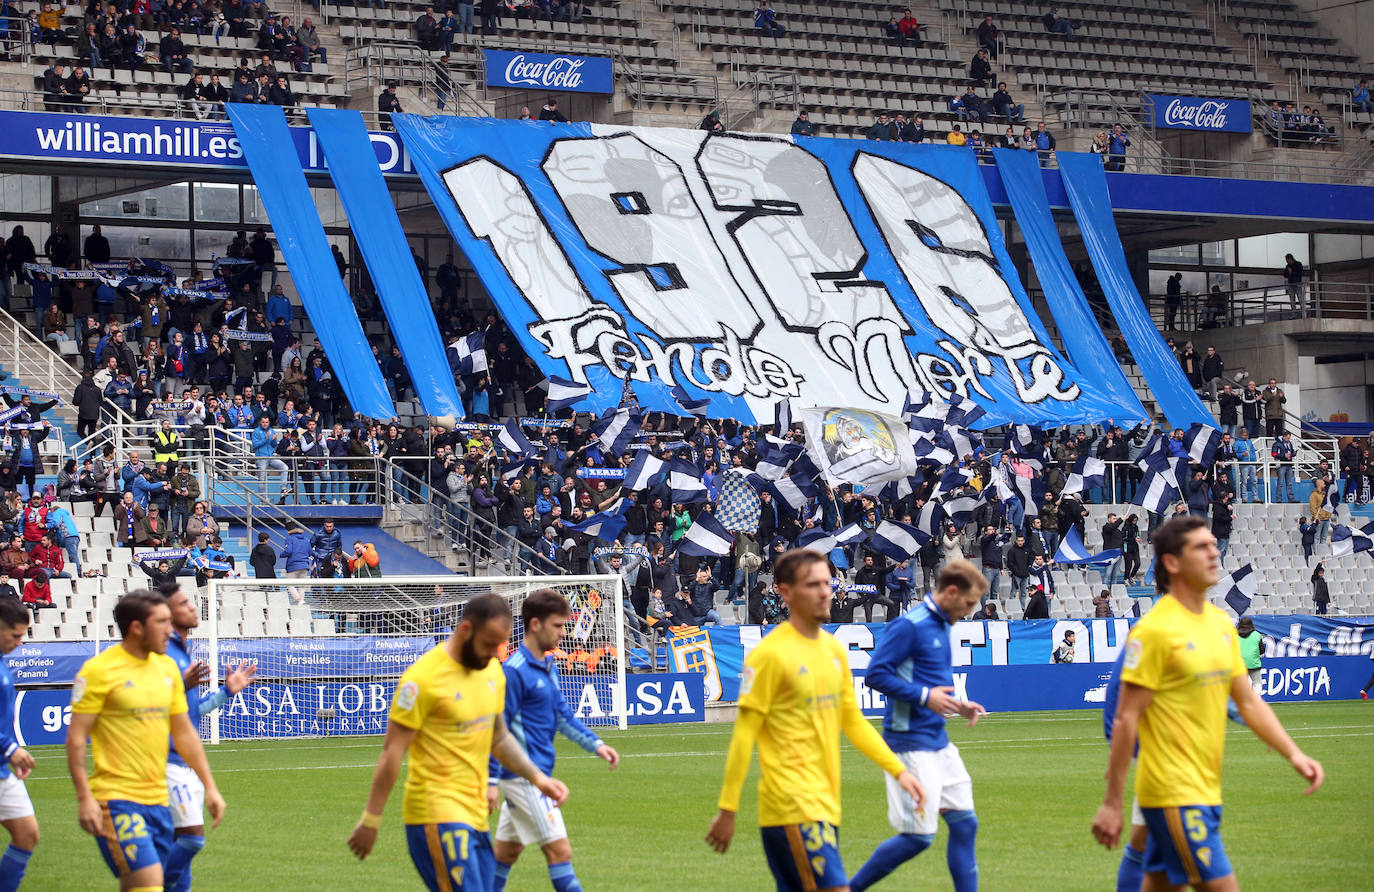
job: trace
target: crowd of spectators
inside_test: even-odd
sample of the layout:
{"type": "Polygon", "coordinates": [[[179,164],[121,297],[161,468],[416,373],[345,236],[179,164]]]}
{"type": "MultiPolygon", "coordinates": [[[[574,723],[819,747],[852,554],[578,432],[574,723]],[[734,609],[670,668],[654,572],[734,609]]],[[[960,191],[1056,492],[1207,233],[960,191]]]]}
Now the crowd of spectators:
{"type": "MultiPolygon", "coordinates": [[[[252,0],[174,0],[139,0],[101,5],[100,0],[92,0],[85,8],[81,31],[69,34],[61,25],[61,6],[45,3],[27,37],[32,43],[71,48],[76,60],[56,60],[40,77],[45,106],[54,111],[81,111],[91,96],[91,74],[103,71],[112,79],[116,68],[133,72],[153,68],[186,78],[176,94],[198,118],[222,117],[222,103],[228,101],[270,104],[291,108],[300,104],[299,89],[291,85],[291,74],[310,72],[314,62],[328,63],[328,53],[310,16],[297,28],[289,16],[280,16],[268,10],[265,3],[252,0]],[[244,57],[233,70],[214,71],[198,65],[184,34],[212,35],[218,44],[223,36],[256,38],[256,58],[244,57]],[[155,56],[150,50],[147,34],[157,32],[155,56]]],[[[116,81],[112,86],[117,92],[123,87],[116,81]]]]}
{"type": "MultiPolygon", "coordinates": [[[[116,457],[112,446],[91,462],[62,468],[55,491],[32,502],[35,478],[42,473],[41,428],[22,432],[8,463],[0,463],[0,488],[16,491],[0,521],[67,499],[111,506],[119,545],[214,549],[218,532],[192,479],[176,467],[183,437],[199,445],[222,429],[247,440],[262,483],[276,476],[282,499],[317,505],[367,501],[377,496],[377,461],[385,458],[403,473],[394,491],[412,499],[436,498],[449,516],[443,530],[481,566],[503,561],[577,573],[606,569],[624,574],[637,611],[710,622],[718,588],[746,603],[751,618],[779,605],[757,581],[776,555],[814,528],[833,531],[855,522],[869,531],[886,518],[909,523],[931,497],[943,469],[931,469],[907,497],[824,485],[804,510],[796,513],[762,493],[758,532],[738,534],[730,553],[718,559],[692,558],[673,549],[702,511],[713,511],[725,470],[756,467],[764,429],[732,422],[694,422],[649,412],[637,441],[661,457],[685,456],[701,466],[708,497],[691,505],[675,504],[665,483],[635,493],[583,469],[624,467],[635,453],[614,454],[578,419],[567,416],[526,429],[543,450],[540,459],[512,472],[512,456],[495,441],[495,423],[515,416],[543,418],[544,377],[495,314],[474,314],[451,256],[437,269],[434,310],[443,338],[452,345],[480,331],[488,358],[487,371],[455,375],[473,426],[409,428],[354,416],[318,347],[305,354],[293,326],[295,311],[276,279],[276,253],[265,232],[239,232],[228,247],[223,295],[193,298],[195,275],[173,291],[112,288],[106,294],[74,294],[93,280],[60,280],[44,290],[41,273],[31,278],[44,330],[64,334],[72,304],[105,306],[76,325],[84,377],[71,401],[92,429],[103,404],[114,402],[142,417],[167,418],[143,451],[116,457]],[[622,497],[629,500],[624,533],[607,542],[575,528],[622,497]]],[[[1134,462],[1152,431],[1144,426],[1129,431],[1108,427],[1047,432],[1043,468],[990,438],[957,462],[972,477],[954,492],[980,493],[981,505],[902,563],[860,546],[847,554],[851,580],[836,589],[835,617],[889,614],[905,606],[945,560],[971,555],[994,583],[1004,574],[1029,617],[1038,615],[1054,597],[1055,549],[1070,526],[1086,539],[1084,503],[1130,501],[1143,475],[1134,462]],[[1043,504],[1028,507],[995,491],[993,471],[1041,480],[1047,491],[1043,504]],[[1103,484],[1078,494],[1062,494],[1070,470],[1085,453],[1109,463],[1103,484]]],[[[1280,501],[1294,499],[1298,472],[1279,383],[1233,388],[1218,352],[1186,344],[1176,353],[1188,382],[1214,400],[1223,436],[1215,465],[1195,468],[1168,512],[1207,514],[1219,539],[1228,540],[1234,501],[1270,500],[1262,469],[1272,472],[1280,501]],[[1253,450],[1260,433],[1271,439],[1267,457],[1253,450]]],[[[1141,542],[1164,517],[1138,508],[1108,518],[1100,534],[1104,548],[1121,546],[1123,559],[1104,573],[1104,583],[1139,580],[1141,542]]],[[[1322,465],[1310,472],[1319,492],[1345,478],[1344,496],[1364,498],[1369,442],[1355,441],[1342,454],[1339,470],[1322,465]]],[[[286,572],[356,573],[361,553],[341,560],[292,534],[283,555],[286,572]]],[[[404,401],[413,389],[398,351],[377,346],[377,360],[395,399],[404,401]]],[[[41,551],[43,573],[59,573],[76,560],[64,533],[62,562],[41,551]]],[[[44,247],[51,259],[81,263],[73,246],[52,238],[44,247]]],[[[79,253],[108,261],[108,241],[94,230],[79,253]]],[[[52,405],[26,397],[12,400],[38,425],[52,405]]],[[[44,546],[41,530],[20,523],[20,535],[29,530],[27,553],[44,546]]],[[[1165,432],[1170,454],[1186,454],[1181,431],[1165,432]]],[[[176,570],[174,558],[143,567],[150,574],[176,570]]],[[[1322,541],[1324,516],[1313,509],[1313,540],[1322,541]]],[[[800,443],[797,429],[781,433],[800,443]]],[[[17,241],[20,256],[34,253],[17,241]]]]}

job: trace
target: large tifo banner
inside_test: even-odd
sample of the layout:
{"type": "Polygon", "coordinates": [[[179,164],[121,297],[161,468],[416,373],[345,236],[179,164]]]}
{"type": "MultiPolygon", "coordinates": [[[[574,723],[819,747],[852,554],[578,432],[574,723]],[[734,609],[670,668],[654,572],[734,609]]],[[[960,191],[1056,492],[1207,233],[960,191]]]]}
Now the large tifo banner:
{"type": "MultiPolygon", "coordinates": [[[[955,624],[951,638],[957,695],[971,698],[996,711],[1014,711],[1100,708],[1112,666],[1125,643],[1133,618],[1018,621],[966,621],[955,624]],[[1054,665],[1051,655],[1069,630],[1075,633],[1074,662],[1054,665]]],[[[1374,617],[1254,616],[1256,631],[1263,636],[1264,669],[1261,694],[1272,701],[1354,699],[1374,669],[1374,617]]],[[[739,680],[746,656],[769,630],[763,626],[717,626],[669,638],[670,654],[678,671],[697,672],[703,677],[708,701],[735,701],[738,696],[739,680]]],[[[853,623],[826,626],[848,648],[861,706],[871,715],[881,715],[885,702],[881,694],[868,690],[861,679],[887,627],[886,623],[853,623]]]]}
{"type": "MultiPolygon", "coordinates": [[[[1052,343],[1014,270],[973,152],[950,147],[740,134],[708,136],[704,131],[577,124],[552,126],[486,119],[401,115],[394,122],[437,208],[524,348],[546,374],[594,385],[588,408],[616,405],[626,376],[644,408],[679,411],[668,387],[681,384],[693,398],[709,398],[712,417],[771,418],[777,399],[901,413],[908,391],[968,396],[988,409],[989,422],[1063,423],[1140,416],[1124,382],[1081,373],[1052,343]]],[[[1096,328],[1073,336],[1103,337],[1096,328]]]]}

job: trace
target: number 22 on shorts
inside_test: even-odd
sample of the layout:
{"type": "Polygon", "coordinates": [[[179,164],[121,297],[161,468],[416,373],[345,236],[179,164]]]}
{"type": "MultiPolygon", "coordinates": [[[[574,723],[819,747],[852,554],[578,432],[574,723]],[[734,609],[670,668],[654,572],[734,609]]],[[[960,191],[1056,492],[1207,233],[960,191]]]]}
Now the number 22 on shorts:
{"type": "MultiPolygon", "coordinates": [[[[143,815],[136,814],[113,814],[113,820],[116,830],[117,839],[121,843],[131,840],[146,838],[146,824],[143,815]]],[[[131,842],[123,847],[127,858],[132,859],[136,856],[138,849],[137,844],[131,842]]]]}

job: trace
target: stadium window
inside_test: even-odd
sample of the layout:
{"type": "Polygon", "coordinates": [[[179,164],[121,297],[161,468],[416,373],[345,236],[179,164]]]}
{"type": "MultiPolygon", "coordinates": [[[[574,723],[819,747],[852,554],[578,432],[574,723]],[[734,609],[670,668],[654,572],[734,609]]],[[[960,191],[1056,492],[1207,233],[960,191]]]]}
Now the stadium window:
{"type": "Polygon", "coordinates": [[[0,206],[5,209],[6,214],[13,215],[31,213],[51,213],[52,185],[51,177],[44,175],[6,173],[0,175],[0,206]]]}
{"type": "MultiPolygon", "coordinates": [[[[162,227],[123,226],[102,224],[102,232],[109,241],[113,257],[150,257],[169,263],[191,260],[191,240],[189,231],[182,228],[162,227]]],[[[82,226],[82,240],[90,233],[90,226],[82,226]]],[[[186,264],[174,264],[179,267],[186,264]]]]}
{"type": "Polygon", "coordinates": [[[105,196],[79,204],[79,212],[82,217],[131,218],[154,220],[190,221],[190,202],[188,184],[184,182],[105,196]]]}
{"type": "Polygon", "coordinates": [[[241,214],[240,197],[240,187],[236,184],[206,182],[194,184],[195,222],[239,223],[241,214]]]}
{"type": "Polygon", "coordinates": [[[262,204],[257,188],[252,185],[244,185],[243,190],[243,224],[248,225],[258,225],[269,226],[270,222],[266,211],[262,204]]]}
{"type": "Polygon", "coordinates": [[[1285,263],[1285,255],[1290,253],[1305,266],[1310,264],[1309,237],[1304,233],[1275,233],[1270,235],[1256,236],[1238,239],[1238,266],[1244,268],[1267,268],[1282,267],[1285,263]]]}
{"type": "Polygon", "coordinates": [[[1201,244],[1201,261],[1204,266],[1223,266],[1227,267],[1234,266],[1236,249],[1234,240],[1229,240],[1201,244]]]}
{"type": "Polygon", "coordinates": [[[1186,264],[1187,263],[1199,263],[1199,247],[1196,243],[1149,250],[1148,259],[1150,263],[1186,264]]]}
{"type": "Polygon", "coordinates": [[[1325,264],[1353,261],[1374,257],[1374,237],[1355,234],[1320,233],[1313,236],[1314,248],[1314,259],[1316,263],[1325,264]]]}

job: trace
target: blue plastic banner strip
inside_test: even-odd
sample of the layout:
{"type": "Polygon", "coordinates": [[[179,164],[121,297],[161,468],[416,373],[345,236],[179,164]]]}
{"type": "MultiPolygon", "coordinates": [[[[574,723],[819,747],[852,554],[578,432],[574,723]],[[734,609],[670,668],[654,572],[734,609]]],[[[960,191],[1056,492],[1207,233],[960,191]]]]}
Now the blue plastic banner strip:
{"type": "Polygon", "coordinates": [[[355,413],[384,420],[395,416],[394,408],[351,299],[340,278],[301,165],[283,149],[293,143],[282,109],[276,106],[251,106],[228,102],[227,109],[283,255],[317,335],[355,413]]]}
{"type": "Polygon", "coordinates": [[[307,113],[327,158],[332,179],[349,219],[420,403],[428,415],[465,417],[430,303],[384,179],[376,164],[362,115],[352,110],[311,108],[307,113]]]}
{"type": "Polygon", "coordinates": [[[996,167],[1005,187],[1034,265],[1045,298],[1057,325],[1064,348],[1079,371],[1088,374],[1108,397],[1120,403],[1124,413],[1113,421],[1148,420],[1148,416],[1125,375],[1095,319],[1064,252],[1058,229],[1050,211],[1038,158],[1035,153],[1011,149],[995,149],[996,167]]]}
{"type": "Polygon", "coordinates": [[[1189,384],[1177,359],[1169,349],[1150,316],[1132,279],[1114,220],[1100,157],[1091,154],[1058,153],[1059,171],[1075,217],[1105,296],[1124,337],[1152,393],[1171,425],[1187,429],[1193,423],[1216,424],[1189,384]]]}

